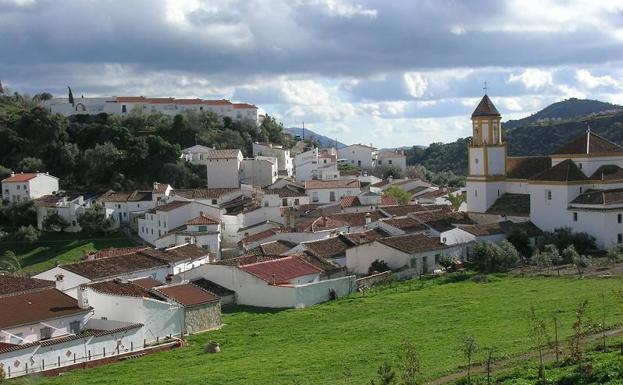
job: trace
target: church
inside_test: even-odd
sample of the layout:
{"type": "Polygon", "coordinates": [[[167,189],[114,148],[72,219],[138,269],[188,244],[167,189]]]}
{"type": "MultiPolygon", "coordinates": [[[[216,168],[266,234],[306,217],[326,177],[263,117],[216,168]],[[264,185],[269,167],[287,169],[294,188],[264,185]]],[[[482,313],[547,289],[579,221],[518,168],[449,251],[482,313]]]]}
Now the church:
{"type": "Polygon", "coordinates": [[[473,131],[472,142],[468,145],[467,210],[473,214],[487,214],[529,220],[545,232],[568,226],[577,232],[587,232],[596,238],[597,247],[604,249],[623,242],[623,147],[616,144],[588,130],[570,141],[548,156],[511,157],[507,155],[508,146],[502,135],[501,116],[489,96],[485,94],[471,116],[473,131]]]}

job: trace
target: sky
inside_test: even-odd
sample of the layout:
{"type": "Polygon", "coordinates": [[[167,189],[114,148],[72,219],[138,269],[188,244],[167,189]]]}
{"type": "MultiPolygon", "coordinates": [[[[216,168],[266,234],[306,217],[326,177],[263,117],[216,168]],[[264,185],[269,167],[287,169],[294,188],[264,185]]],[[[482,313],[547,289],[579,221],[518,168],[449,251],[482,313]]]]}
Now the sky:
{"type": "Polygon", "coordinates": [[[556,101],[572,97],[597,99],[623,105],[623,1],[491,0],[160,0],[0,0],[0,81],[11,90],[32,94],[45,91],[63,97],[70,85],[75,95],[94,96],[130,95],[217,98],[254,103],[288,126],[302,126],[347,143],[372,143],[378,147],[394,147],[448,142],[471,134],[469,116],[486,88],[505,120],[527,116],[556,101]]]}

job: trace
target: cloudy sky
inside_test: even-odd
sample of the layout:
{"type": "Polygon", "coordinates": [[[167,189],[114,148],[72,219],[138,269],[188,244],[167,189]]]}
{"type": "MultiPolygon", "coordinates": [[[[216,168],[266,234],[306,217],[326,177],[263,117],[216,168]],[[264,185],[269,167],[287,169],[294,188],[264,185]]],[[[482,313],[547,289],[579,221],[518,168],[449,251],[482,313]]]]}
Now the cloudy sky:
{"type": "Polygon", "coordinates": [[[516,0],[412,0],[128,0],[0,0],[0,80],[12,90],[29,93],[48,91],[63,97],[69,84],[77,95],[93,96],[126,95],[225,98],[257,104],[289,126],[299,126],[304,121],[307,127],[347,143],[362,142],[384,147],[447,142],[470,134],[469,115],[483,92],[483,82],[506,120],[526,116],[555,101],[570,97],[592,98],[623,104],[623,0],[596,1],[516,0]]]}

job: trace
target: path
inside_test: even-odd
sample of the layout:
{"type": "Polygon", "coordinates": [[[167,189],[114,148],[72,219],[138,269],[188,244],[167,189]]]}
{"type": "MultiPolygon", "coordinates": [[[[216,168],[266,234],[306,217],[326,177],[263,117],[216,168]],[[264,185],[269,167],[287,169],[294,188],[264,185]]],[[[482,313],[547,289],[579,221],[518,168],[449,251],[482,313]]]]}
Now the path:
{"type": "MultiPolygon", "coordinates": [[[[533,359],[538,359],[538,351],[532,351],[496,361],[491,364],[491,375],[509,369],[518,364],[533,359]]],[[[426,383],[428,385],[441,385],[453,382],[467,376],[467,368],[460,371],[434,379],[426,383]]],[[[544,363],[549,363],[555,361],[556,357],[554,348],[549,348],[544,351],[543,359],[544,363]]],[[[479,363],[472,365],[471,374],[482,374],[486,373],[486,364],[479,363]]],[[[591,334],[583,338],[583,343],[599,341],[604,337],[601,331],[600,333],[591,334]]],[[[615,337],[623,335],[623,326],[606,331],[606,337],[615,337]]],[[[566,339],[559,342],[559,347],[566,343],[566,339]]]]}

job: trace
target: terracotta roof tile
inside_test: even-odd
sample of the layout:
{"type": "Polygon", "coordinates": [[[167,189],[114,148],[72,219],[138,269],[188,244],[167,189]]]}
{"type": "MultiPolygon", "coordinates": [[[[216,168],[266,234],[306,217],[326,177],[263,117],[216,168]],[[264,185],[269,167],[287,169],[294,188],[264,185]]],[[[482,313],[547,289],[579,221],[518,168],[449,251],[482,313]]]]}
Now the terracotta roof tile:
{"type": "Polygon", "coordinates": [[[408,217],[393,217],[388,219],[383,220],[383,222],[389,225],[404,231],[408,233],[427,230],[428,228],[427,226],[412,218],[408,217]]]}
{"type": "Polygon", "coordinates": [[[301,197],[306,196],[304,189],[300,188],[296,188],[295,186],[289,185],[278,189],[264,189],[264,193],[268,195],[277,195],[281,198],[288,197],[301,197]]]}
{"type": "Polygon", "coordinates": [[[193,218],[186,222],[187,225],[215,225],[220,223],[220,222],[212,218],[208,217],[204,215],[200,215],[200,216],[193,218]]]}
{"type": "Polygon", "coordinates": [[[305,181],[305,189],[325,189],[348,188],[360,188],[360,182],[355,179],[341,179],[339,180],[311,180],[305,181]]]}
{"type": "Polygon", "coordinates": [[[0,328],[6,328],[36,323],[50,319],[75,315],[90,312],[90,309],[83,309],[78,306],[77,300],[54,288],[49,288],[15,295],[0,297],[0,309],[10,309],[10,311],[3,311],[0,320],[0,328]]]}
{"type": "Polygon", "coordinates": [[[351,207],[362,206],[361,202],[358,197],[359,196],[342,196],[340,199],[340,204],[342,208],[349,207],[351,207]]]}
{"type": "Polygon", "coordinates": [[[584,173],[580,169],[575,162],[570,159],[567,159],[544,171],[530,178],[531,181],[552,181],[561,182],[584,181],[588,181],[588,179],[584,173]]]}
{"type": "Polygon", "coordinates": [[[430,206],[425,206],[418,204],[412,205],[405,205],[386,207],[381,208],[381,210],[387,213],[392,216],[406,216],[407,214],[414,213],[436,209],[436,207],[430,206]]]}
{"type": "Polygon", "coordinates": [[[163,267],[169,266],[165,261],[152,257],[141,252],[131,254],[84,261],[61,266],[64,269],[89,279],[93,280],[105,278],[111,278],[133,272],[163,267]]]}
{"type": "Polygon", "coordinates": [[[164,285],[165,284],[151,277],[146,277],[144,278],[137,279],[130,281],[135,285],[137,285],[147,290],[152,288],[155,287],[164,285]]]}
{"type": "Polygon", "coordinates": [[[488,214],[492,214],[516,216],[529,216],[530,212],[530,194],[517,194],[505,193],[497,199],[491,207],[487,211],[488,214]]]}
{"type": "Polygon", "coordinates": [[[618,189],[594,190],[590,190],[583,193],[576,197],[570,204],[598,205],[618,205],[623,203],[623,188],[616,188],[618,189]]]}
{"type": "Polygon", "coordinates": [[[218,302],[220,299],[218,296],[192,284],[186,283],[163,286],[153,289],[153,290],[164,295],[185,307],[195,306],[210,303],[218,302]]]}
{"type": "Polygon", "coordinates": [[[241,239],[241,243],[243,244],[247,244],[260,241],[267,238],[272,236],[278,233],[281,230],[277,227],[274,228],[265,230],[248,236],[241,239]]]}
{"type": "Polygon", "coordinates": [[[101,201],[106,202],[124,202],[147,201],[152,201],[152,191],[138,191],[120,191],[119,192],[111,191],[104,194],[100,198],[101,201]]]}
{"type": "Polygon", "coordinates": [[[517,179],[528,179],[533,176],[550,168],[551,166],[551,158],[548,156],[529,156],[527,157],[507,157],[506,172],[508,178],[517,179]]]}
{"type": "Polygon", "coordinates": [[[554,155],[576,155],[585,154],[589,155],[602,154],[623,154],[623,147],[620,146],[592,132],[588,131],[588,132],[583,133],[570,141],[551,154],[554,155]]]}
{"type": "Polygon", "coordinates": [[[213,149],[208,152],[206,156],[207,159],[234,159],[238,158],[239,154],[241,153],[239,149],[213,149]]]}
{"type": "Polygon", "coordinates": [[[210,254],[207,250],[200,247],[195,244],[184,244],[186,245],[177,246],[166,249],[164,253],[172,255],[179,260],[183,260],[187,259],[194,260],[206,257],[210,254]]]}
{"type": "Polygon", "coordinates": [[[35,290],[46,288],[55,288],[55,282],[46,280],[10,275],[0,274],[0,296],[10,294],[20,293],[35,290]]]}
{"type": "Polygon", "coordinates": [[[228,296],[236,293],[234,291],[226,288],[212,281],[202,278],[195,280],[191,281],[191,283],[208,291],[220,297],[228,296]]]}
{"type": "Polygon", "coordinates": [[[283,240],[274,241],[262,244],[258,246],[262,252],[263,255],[280,255],[285,253],[297,245],[298,244],[283,240]]]}
{"type": "Polygon", "coordinates": [[[604,181],[623,180],[623,169],[616,165],[603,165],[596,170],[590,177],[591,180],[600,181],[604,181]]]}
{"type": "Polygon", "coordinates": [[[14,175],[13,175],[2,180],[1,182],[4,183],[12,183],[25,182],[30,180],[33,179],[39,175],[36,173],[19,173],[14,175]]]}
{"type": "Polygon", "coordinates": [[[411,234],[407,235],[397,236],[379,239],[378,242],[409,254],[419,253],[428,251],[441,250],[447,248],[447,246],[440,242],[439,238],[421,234],[411,234]]]}
{"type": "Polygon", "coordinates": [[[487,94],[485,94],[472,114],[472,117],[493,116],[500,116],[500,114],[493,103],[490,99],[487,94]]]}
{"type": "Polygon", "coordinates": [[[240,189],[236,188],[200,188],[196,189],[182,189],[174,190],[173,195],[177,195],[187,199],[216,199],[222,196],[236,191],[240,192],[240,189]]]}
{"type": "Polygon", "coordinates": [[[103,249],[86,254],[83,258],[86,259],[95,259],[106,258],[110,257],[128,255],[133,254],[139,251],[148,249],[150,247],[144,246],[138,246],[134,247],[118,248],[113,248],[103,249]]]}
{"type": "Polygon", "coordinates": [[[155,207],[148,210],[147,213],[165,212],[169,212],[185,206],[190,204],[192,202],[186,201],[171,201],[171,202],[161,205],[155,207]]]}
{"type": "Polygon", "coordinates": [[[247,254],[238,257],[222,259],[212,263],[217,265],[236,266],[240,266],[264,261],[268,261],[276,259],[284,258],[287,256],[277,255],[263,255],[251,254],[247,254]]]}
{"type": "Polygon", "coordinates": [[[337,236],[330,238],[316,241],[308,242],[304,244],[306,249],[311,253],[316,256],[324,258],[332,258],[336,257],[343,256],[348,248],[353,247],[353,244],[346,239],[337,236]]]}
{"type": "Polygon", "coordinates": [[[82,285],[82,287],[87,287],[97,292],[105,294],[120,296],[160,299],[152,294],[144,287],[133,282],[123,282],[119,280],[110,280],[106,281],[82,285]]]}
{"type": "Polygon", "coordinates": [[[322,273],[322,270],[299,257],[291,256],[282,258],[240,266],[240,269],[270,284],[287,284],[293,279],[304,276],[322,273]]]}

